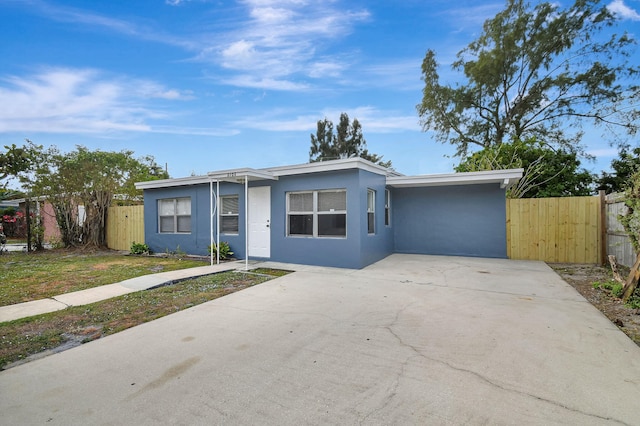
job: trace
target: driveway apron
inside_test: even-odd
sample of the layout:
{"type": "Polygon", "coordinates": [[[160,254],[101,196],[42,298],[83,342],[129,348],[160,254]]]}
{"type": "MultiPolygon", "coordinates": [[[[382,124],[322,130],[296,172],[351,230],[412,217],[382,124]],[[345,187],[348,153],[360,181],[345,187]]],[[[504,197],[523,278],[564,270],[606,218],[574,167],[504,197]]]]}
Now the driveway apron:
{"type": "Polygon", "coordinates": [[[640,393],[640,349],[544,263],[506,260],[414,255],[393,255],[362,270],[309,268],[46,358],[0,372],[0,412],[4,424],[266,424],[275,425],[324,424],[640,424],[637,398],[640,393]]]}

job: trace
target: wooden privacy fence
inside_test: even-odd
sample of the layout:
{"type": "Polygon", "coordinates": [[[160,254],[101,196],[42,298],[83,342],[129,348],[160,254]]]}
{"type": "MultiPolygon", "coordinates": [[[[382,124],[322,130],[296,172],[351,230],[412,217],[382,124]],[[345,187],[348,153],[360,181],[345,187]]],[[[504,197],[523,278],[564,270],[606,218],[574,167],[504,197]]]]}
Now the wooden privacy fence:
{"type": "Polygon", "coordinates": [[[542,260],[546,262],[579,263],[602,263],[604,250],[602,234],[604,227],[602,216],[603,203],[600,196],[585,197],[542,198],[534,199],[507,199],[507,252],[510,259],[542,260]]]}
{"type": "Polygon", "coordinates": [[[119,250],[130,250],[132,242],[144,243],[145,239],[144,230],[144,205],[136,205],[134,206],[118,206],[110,207],[108,213],[106,230],[107,238],[107,245],[110,249],[119,250]]]}

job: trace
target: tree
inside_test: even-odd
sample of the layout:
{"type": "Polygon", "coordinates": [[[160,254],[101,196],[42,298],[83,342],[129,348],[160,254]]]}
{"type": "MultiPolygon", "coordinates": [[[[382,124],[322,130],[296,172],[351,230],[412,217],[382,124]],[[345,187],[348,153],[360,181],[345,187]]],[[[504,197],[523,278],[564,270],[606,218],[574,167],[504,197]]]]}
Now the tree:
{"type": "Polygon", "coordinates": [[[326,118],[317,122],[317,128],[316,135],[311,134],[311,145],[309,157],[310,162],[314,162],[346,158],[359,157],[388,168],[391,168],[391,161],[382,161],[383,156],[379,156],[368,152],[360,123],[355,117],[351,124],[347,113],[340,114],[340,121],[334,132],[334,126],[332,122],[326,118]]]}
{"type": "Polygon", "coordinates": [[[628,63],[635,40],[626,34],[608,36],[606,31],[616,23],[616,17],[596,0],[578,0],[570,7],[563,10],[555,3],[541,3],[532,8],[522,0],[508,0],[505,10],[485,22],[481,35],[458,54],[451,68],[462,75],[461,81],[452,85],[440,83],[435,51],[428,50],[422,63],[423,99],[417,108],[424,131],[434,130],[438,141],[455,145],[459,156],[466,154],[469,147],[475,145],[485,148],[515,139],[524,140],[532,136],[558,147],[571,145],[578,150],[582,132],[570,133],[569,126],[588,122],[624,130],[631,134],[637,132],[640,113],[634,104],[640,95],[637,77],[640,66],[628,63]]]}
{"type": "MultiPolygon", "coordinates": [[[[37,155],[37,152],[43,148],[34,144],[27,139],[26,144],[21,147],[19,147],[14,144],[8,146],[4,146],[5,151],[0,153],[0,182],[8,178],[18,178],[24,173],[29,171],[32,167],[37,155]]],[[[7,182],[5,182],[1,187],[6,188],[7,182]]]]}
{"type": "Polygon", "coordinates": [[[523,177],[516,186],[510,189],[507,195],[511,198],[531,198],[590,195],[593,191],[592,186],[594,176],[586,170],[580,167],[581,163],[575,151],[564,149],[555,149],[532,138],[525,141],[516,140],[511,142],[487,147],[468,156],[454,169],[458,172],[468,172],[488,170],[523,168],[524,172],[523,177]]]}
{"type": "Polygon", "coordinates": [[[625,193],[625,204],[627,208],[626,214],[620,216],[619,219],[631,241],[633,247],[637,253],[636,261],[632,267],[623,287],[623,294],[622,298],[625,303],[635,292],[640,279],[640,170],[636,170],[629,178],[625,193]]]}
{"type": "Polygon", "coordinates": [[[623,145],[619,150],[617,159],[612,160],[611,165],[614,173],[602,172],[598,180],[597,190],[604,190],[607,194],[615,192],[623,192],[631,181],[631,178],[634,173],[640,171],[640,146],[631,149],[628,145],[623,145]]]}
{"type": "Polygon", "coordinates": [[[35,182],[31,191],[46,196],[53,206],[61,233],[62,242],[66,246],[73,246],[81,244],[102,247],[106,247],[106,226],[108,210],[116,195],[120,203],[126,203],[140,196],[140,192],[133,187],[136,181],[150,180],[169,177],[156,163],[152,157],[134,158],[132,151],[111,152],[91,151],[79,145],[75,151],[65,154],[59,152],[57,148],[53,147],[43,153],[37,170],[35,182]],[[79,217],[79,206],[84,206],[84,220],[79,217]]]}

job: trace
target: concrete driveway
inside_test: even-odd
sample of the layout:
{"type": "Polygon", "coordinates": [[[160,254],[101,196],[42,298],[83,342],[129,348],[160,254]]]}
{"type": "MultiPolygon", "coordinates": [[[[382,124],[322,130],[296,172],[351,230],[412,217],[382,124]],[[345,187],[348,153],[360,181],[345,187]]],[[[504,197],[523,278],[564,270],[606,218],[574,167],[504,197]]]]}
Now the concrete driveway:
{"type": "Polygon", "coordinates": [[[328,424],[640,424],[640,349],[542,262],[407,255],[394,255],[361,271],[311,268],[193,308],[41,360],[0,372],[0,411],[3,424],[328,424]]]}

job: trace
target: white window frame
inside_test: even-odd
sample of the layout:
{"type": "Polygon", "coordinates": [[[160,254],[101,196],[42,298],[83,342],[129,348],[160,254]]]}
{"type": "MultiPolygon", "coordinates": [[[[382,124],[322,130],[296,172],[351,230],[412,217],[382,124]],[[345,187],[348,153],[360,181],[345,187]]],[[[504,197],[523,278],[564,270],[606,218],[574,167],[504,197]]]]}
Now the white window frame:
{"type": "Polygon", "coordinates": [[[226,235],[239,235],[239,195],[237,194],[228,195],[220,196],[220,219],[221,217],[220,226],[220,233],[226,235]],[[237,229],[233,232],[225,232],[222,223],[225,217],[238,217],[237,225],[237,229]],[[238,210],[236,213],[230,212],[224,210],[224,199],[233,199],[234,197],[237,201],[238,205],[238,210]]]}
{"type": "Polygon", "coordinates": [[[385,189],[385,226],[391,226],[391,192],[389,189],[385,189]]]}
{"type": "Polygon", "coordinates": [[[178,197],[174,198],[165,198],[157,200],[158,212],[158,233],[163,234],[192,234],[192,229],[191,219],[192,215],[191,212],[192,208],[191,204],[191,197],[178,197]],[[162,215],[161,206],[160,208],[161,203],[169,201],[173,202],[173,215],[162,215]],[[181,217],[189,217],[189,231],[178,231],[178,219],[181,217]],[[186,200],[188,201],[187,205],[189,206],[189,214],[178,214],[177,204],[179,200],[186,200]],[[162,231],[162,218],[168,218],[173,217],[173,231],[162,231]]]}
{"type": "Polygon", "coordinates": [[[368,235],[375,235],[376,231],[375,220],[375,205],[376,191],[372,189],[367,189],[367,231],[368,235]]]}
{"type": "Polygon", "coordinates": [[[336,192],[340,192],[345,194],[345,208],[346,206],[346,188],[339,188],[337,189],[318,190],[298,191],[286,192],[286,236],[294,238],[332,238],[343,239],[347,238],[347,210],[338,210],[332,209],[325,211],[319,211],[318,195],[321,193],[336,192]],[[345,215],[345,231],[344,235],[319,235],[319,216],[323,215],[345,215]],[[312,234],[290,234],[290,215],[312,215],[312,234]],[[312,194],[313,204],[312,210],[308,211],[302,211],[290,212],[290,194],[312,194]]]}

